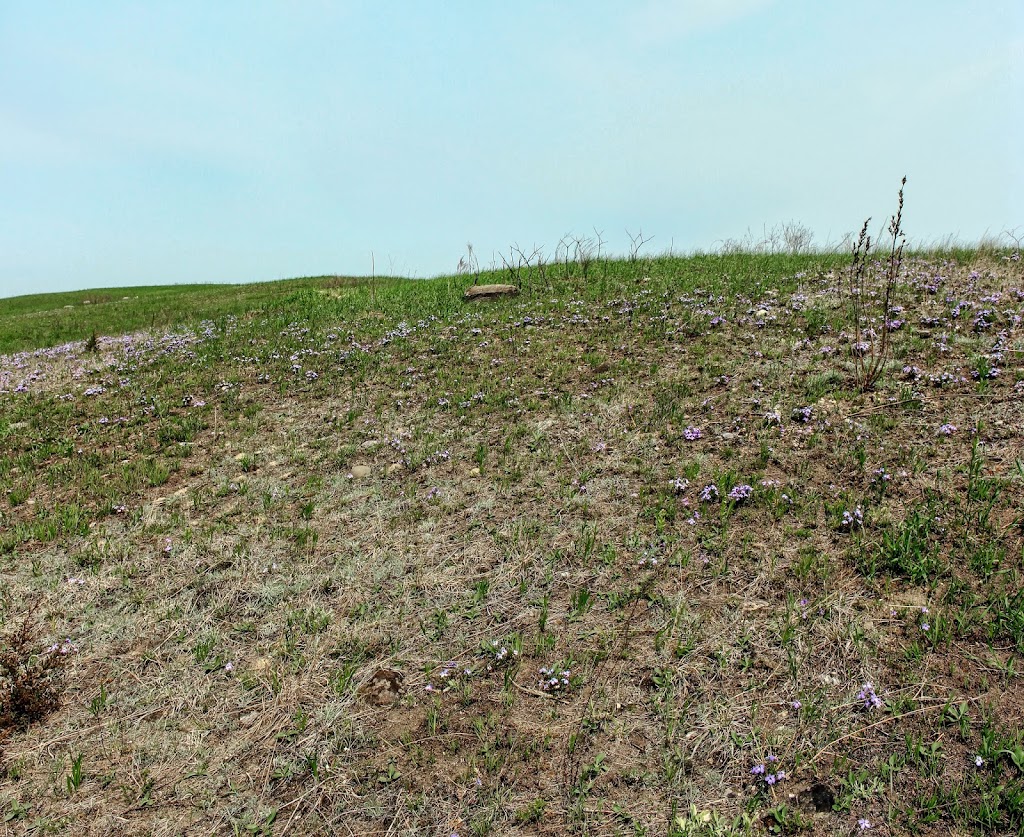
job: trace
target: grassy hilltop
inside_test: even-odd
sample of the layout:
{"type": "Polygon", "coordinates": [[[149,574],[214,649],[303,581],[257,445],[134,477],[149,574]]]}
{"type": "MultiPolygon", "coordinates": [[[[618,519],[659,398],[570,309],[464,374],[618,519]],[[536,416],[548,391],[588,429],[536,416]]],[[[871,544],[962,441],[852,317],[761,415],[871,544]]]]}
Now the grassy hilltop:
{"type": "Polygon", "coordinates": [[[559,262],[420,281],[319,278],[256,285],[116,289],[0,300],[0,506],[0,831],[12,834],[414,834],[429,835],[1020,834],[1024,828],[1024,272],[1015,251],[908,254],[895,276],[884,258],[851,269],[849,256],[741,254],[559,262]],[[522,293],[488,303],[462,302],[469,283],[511,280],[522,293]]]}

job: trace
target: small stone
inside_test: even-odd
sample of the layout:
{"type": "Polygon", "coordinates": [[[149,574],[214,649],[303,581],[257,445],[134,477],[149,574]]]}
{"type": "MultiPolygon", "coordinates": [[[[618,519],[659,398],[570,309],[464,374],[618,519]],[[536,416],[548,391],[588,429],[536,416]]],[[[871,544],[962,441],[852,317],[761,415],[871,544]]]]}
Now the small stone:
{"type": "Polygon", "coordinates": [[[479,467],[474,467],[469,471],[469,475],[472,476],[479,476],[481,472],[479,467]]]}
{"type": "Polygon", "coordinates": [[[473,286],[465,290],[464,299],[468,300],[479,299],[491,299],[503,296],[515,295],[519,293],[519,289],[514,285],[500,284],[491,284],[487,285],[473,286]]]}
{"type": "Polygon", "coordinates": [[[722,440],[727,441],[733,441],[738,438],[738,434],[731,432],[722,432],[720,435],[722,440]]]}
{"type": "Polygon", "coordinates": [[[359,693],[364,700],[371,705],[380,707],[394,704],[403,692],[403,675],[399,672],[381,668],[375,674],[359,688],[359,693]]]}
{"type": "Polygon", "coordinates": [[[386,475],[392,475],[401,471],[404,469],[404,465],[401,463],[392,463],[387,466],[386,471],[386,475]]]}
{"type": "Polygon", "coordinates": [[[368,465],[354,465],[351,470],[352,476],[355,478],[363,478],[367,477],[371,474],[372,470],[368,465]]]}

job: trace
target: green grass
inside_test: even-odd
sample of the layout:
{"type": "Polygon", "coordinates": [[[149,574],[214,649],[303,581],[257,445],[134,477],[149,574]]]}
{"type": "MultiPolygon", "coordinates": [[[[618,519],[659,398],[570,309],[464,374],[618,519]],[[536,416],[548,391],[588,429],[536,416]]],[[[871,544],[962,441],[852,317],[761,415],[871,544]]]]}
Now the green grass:
{"type": "Polygon", "coordinates": [[[341,287],[356,281],[334,276],[265,283],[137,286],[23,296],[0,300],[0,352],[14,352],[88,339],[94,332],[100,335],[113,335],[147,329],[166,329],[204,319],[215,320],[228,316],[237,316],[265,306],[303,287],[341,287]]]}
{"type": "MultiPolygon", "coordinates": [[[[16,352],[87,339],[93,334],[114,335],[145,329],[169,329],[180,325],[269,310],[287,311],[308,305],[312,315],[327,317],[357,312],[402,317],[449,314],[459,305],[462,289],[470,282],[468,277],[445,277],[417,281],[324,276],[265,283],[143,286],[21,296],[0,301],[0,352],[16,352]]],[[[785,287],[795,273],[810,269],[825,269],[842,263],[842,257],[742,255],[744,254],[652,258],[641,263],[652,290],[705,288],[711,294],[785,287]]],[[[599,299],[635,286],[637,265],[613,259],[592,262],[585,278],[579,265],[550,265],[543,276],[535,269],[525,269],[519,278],[528,294],[578,292],[584,299],[599,299]]],[[[479,283],[504,281],[509,278],[506,271],[483,271],[479,283]]]]}

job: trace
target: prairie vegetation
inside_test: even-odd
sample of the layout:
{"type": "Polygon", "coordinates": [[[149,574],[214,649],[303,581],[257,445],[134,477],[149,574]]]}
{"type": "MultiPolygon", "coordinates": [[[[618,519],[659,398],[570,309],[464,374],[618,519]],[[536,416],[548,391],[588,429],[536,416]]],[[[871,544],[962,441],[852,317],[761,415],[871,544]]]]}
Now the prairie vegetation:
{"type": "Polygon", "coordinates": [[[551,259],[513,251],[499,271],[478,269],[425,281],[318,278],[255,286],[134,289],[21,298],[0,308],[0,657],[0,817],[8,834],[757,834],[1012,834],[1024,831],[1024,326],[1024,275],[1016,250],[901,253],[899,265],[868,255],[775,252],[609,259],[576,242],[551,259]],[[517,283],[520,295],[477,306],[460,296],[475,281],[517,283]]]}

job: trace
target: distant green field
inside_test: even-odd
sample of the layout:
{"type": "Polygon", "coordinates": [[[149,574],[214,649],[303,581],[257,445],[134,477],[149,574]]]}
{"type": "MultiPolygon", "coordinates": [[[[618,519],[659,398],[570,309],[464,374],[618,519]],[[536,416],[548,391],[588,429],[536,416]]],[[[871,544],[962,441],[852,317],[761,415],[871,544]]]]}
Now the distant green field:
{"type": "Polygon", "coordinates": [[[264,283],[143,286],[93,289],[73,292],[28,295],[0,301],[0,352],[13,352],[88,338],[95,332],[101,335],[123,333],[146,328],[168,328],[184,322],[238,314],[260,307],[300,287],[338,283],[337,277],[324,277],[316,279],[295,279],[264,283]]]}

